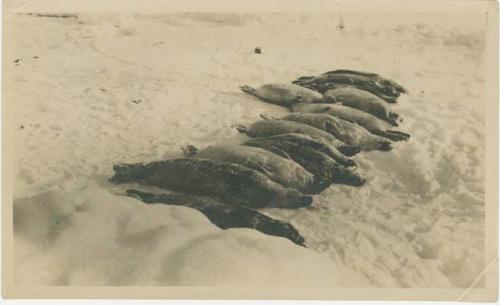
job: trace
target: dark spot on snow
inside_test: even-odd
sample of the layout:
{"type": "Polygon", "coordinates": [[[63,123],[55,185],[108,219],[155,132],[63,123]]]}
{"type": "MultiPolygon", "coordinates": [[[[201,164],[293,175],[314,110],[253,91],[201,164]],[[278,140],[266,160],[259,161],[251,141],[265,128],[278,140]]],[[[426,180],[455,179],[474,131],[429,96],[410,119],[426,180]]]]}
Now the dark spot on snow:
{"type": "Polygon", "coordinates": [[[18,59],[14,60],[14,63],[16,63],[20,62],[21,59],[18,59]]]}
{"type": "Polygon", "coordinates": [[[34,59],[38,59],[38,56],[33,56],[34,59]]]}
{"type": "Polygon", "coordinates": [[[20,129],[24,129],[24,126],[22,125],[21,124],[20,129]]]}
{"type": "Polygon", "coordinates": [[[262,48],[258,47],[256,49],[255,47],[254,53],[257,54],[261,54],[261,49],[262,48]]]}
{"type": "Polygon", "coordinates": [[[142,102],[142,100],[140,99],[135,99],[131,101],[134,102],[132,103],[138,104],[142,102]]]}

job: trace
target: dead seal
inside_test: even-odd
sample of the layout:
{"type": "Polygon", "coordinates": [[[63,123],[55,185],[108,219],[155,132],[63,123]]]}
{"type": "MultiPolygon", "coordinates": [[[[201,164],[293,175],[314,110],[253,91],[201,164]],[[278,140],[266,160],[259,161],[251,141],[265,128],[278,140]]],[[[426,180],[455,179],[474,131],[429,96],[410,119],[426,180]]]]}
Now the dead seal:
{"type": "Polygon", "coordinates": [[[373,134],[381,136],[396,141],[407,140],[410,136],[409,134],[398,131],[390,130],[390,125],[374,116],[365,112],[356,109],[341,105],[333,104],[328,105],[322,104],[312,104],[298,103],[291,106],[291,110],[295,112],[316,113],[324,113],[346,120],[356,123],[366,129],[373,134]]]}
{"type": "Polygon", "coordinates": [[[382,86],[389,87],[387,88],[392,88],[392,91],[402,93],[409,94],[408,90],[398,83],[392,80],[388,79],[387,79],[376,73],[359,71],[344,69],[340,69],[336,70],[330,71],[324,73],[325,75],[332,74],[348,74],[364,76],[374,80],[376,82],[382,86]]]}
{"type": "Polygon", "coordinates": [[[376,74],[349,70],[337,70],[335,71],[330,71],[318,76],[307,76],[301,77],[292,82],[294,84],[300,85],[310,89],[313,89],[323,93],[331,89],[348,86],[368,91],[390,103],[396,103],[401,93],[407,93],[406,89],[392,81],[387,80],[376,74]]]}
{"type": "Polygon", "coordinates": [[[289,223],[274,219],[254,210],[247,208],[227,205],[209,197],[192,195],[172,192],[161,194],[152,194],[132,189],[128,189],[126,194],[138,199],[148,204],[162,204],[183,206],[195,209],[204,214],[213,224],[222,229],[237,228],[251,228],[268,235],[286,238],[298,245],[303,246],[305,241],[299,232],[289,223]]]}
{"type": "Polygon", "coordinates": [[[245,85],[244,85],[239,88],[246,93],[254,96],[266,102],[281,106],[287,107],[292,104],[297,102],[310,103],[320,102],[324,98],[319,92],[308,89],[304,87],[292,84],[268,84],[255,88],[245,85]]]}
{"type": "Polygon", "coordinates": [[[325,188],[320,183],[316,183],[314,176],[300,165],[288,158],[284,158],[266,150],[261,148],[238,145],[224,145],[210,146],[201,150],[189,144],[184,150],[185,154],[191,157],[220,161],[239,164],[248,168],[256,170],[267,176],[270,179],[285,187],[296,189],[305,194],[319,193],[325,188]]]}
{"type": "Polygon", "coordinates": [[[341,154],[348,156],[352,156],[360,152],[360,148],[356,146],[352,146],[345,143],[336,138],[332,135],[320,129],[297,122],[283,120],[262,116],[263,120],[257,122],[249,126],[238,125],[237,129],[240,133],[244,133],[250,137],[254,138],[257,137],[267,137],[281,134],[294,133],[304,134],[314,138],[319,139],[335,147],[341,154]]]}
{"type": "Polygon", "coordinates": [[[237,164],[210,160],[191,158],[180,158],[146,163],[114,165],[115,174],[110,180],[114,184],[125,183],[142,183],[174,191],[196,195],[212,196],[226,203],[254,208],[274,207],[285,208],[298,208],[312,205],[312,197],[304,195],[295,189],[285,188],[256,171],[237,164]]]}
{"type": "Polygon", "coordinates": [[[354,108],[371,114],[389,123],[394,126],[399,126],[397,120],[401,117],[396,113],[391,111],[383,100],[370,92],[351,87],[345,87],[326,91],[324,95],[325,97],[324,102],[331,103],[338,103],[342,105],[354,108]]]}
{"type": "Polygon", "coordinates": [[[315,176],[317,180],[323,181],[326,183],[331,183],[344,184],[354,186],[361,186],[367,181],[351,170],[343,166],[324,153],[307,146],[304,146],[292,141],[280,140],[273,137],[269,137],[267,138],[257,138],[251,139],[243,143],[243,145],[263,148],[272,152],[281,151],[285,153],[315,176]]]}
{"type": "MultiPolygon", "coordinates": [[[[326,154],[328,156],[333,159],[340,164],[346,167],[355,167],[357,166],[354,160],[350,159],[339,153],[337,149],[331,145],[322,141],[318,139],[313,138],[307,135],[294,133],[288,134],[281,134],[273,136],[265,137],[265,139],[276,141],[282,141],[295,143],[301,146],[308,147],[326,154]]],[[[290,158],[287,154],[280,150],[271,151],[285,158],[290,158]]]]}
{"type": "Polygon", "coordinates": [[[392,149],[392,145],[390,141],[382,137],[373,134],[364,128],[355,123],[327,114],[319,113],[292,113],[282,118],[284,120],[296,121],[325,130],[344,142],[348,144],[358,146],[365,151],[375,150],[388,151],[392,149]]]}

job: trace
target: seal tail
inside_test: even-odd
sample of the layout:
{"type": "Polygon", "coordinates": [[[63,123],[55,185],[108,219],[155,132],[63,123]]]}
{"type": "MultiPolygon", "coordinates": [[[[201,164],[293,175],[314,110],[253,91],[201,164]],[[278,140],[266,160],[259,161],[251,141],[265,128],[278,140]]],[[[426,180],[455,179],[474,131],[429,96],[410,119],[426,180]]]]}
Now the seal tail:
{"type": "Polygon", "coordinates": [[[270,115],[265,114],[261,114],[260,117],[264,120],[276,120],[279,119],[270,115]]]}
{"type": "Polygon", "coordinates": [[[388,130],[389,131],[384,131],[386,132],[382,135],[392,140],[397,141],[407,140],[410,138],[410,134],[398,131],[388,130]]]}
{"type": "Polygon", "coordinates": [[[335,156],[332,158],[340,164],[346,167],[351,167],[356,166],[357,168],[357,165],[355,161],[351,159],[343,157],[342,155],[338,156],[335,156]]]}
{"type": "Polygon", "coordinates": [[[404,121],[402,116],[401,116],[397,113],[393,112],[389,112],[389,114],[388,112],[389,118],[393,119],[396,122],[402,122],[404,121]]]}
{"type": "Polygon", "coordinates": [[[182,150],[184,155],[187,157],[191,157],[195,156],[198,152],[199,151],[195,146],[191,145],[188,145],[184,147],[181,147],[182,150]]]}
{"type": "Polygon", "coordinates": [[[256,96],[256,89],[250,86],[246,85],[242,85],[241,87],[240,85],[240,90],[244,92],[245,93],[255,96],[256,96]]]}
{"type": "Polygon", "coordinates": [[[392,148],[392,143],[389,141],[381,141],[379,144],[379,145],[378,149],[382,151],[388,151],[392,150],[393,146],[392,148]]]}
{"type": "Polygon", "coordinates": [[[239,132],[245,134],[248,132],[249,128],[247,126],[241,125],[237,124],[239,125],[234,125],[234,126],[238,131],[239,132]]]}
{"type": "Polygon", "coordinates": [[[385,121],[391,124],[391,125],[395,127],[399,127],[399,124],[396,119],[390,117],[386,117],[385,119],[384,117],[384,121],[385,121]]]}
{"type": "Polygon", "coordinates": [[[318,194],[322,192],[331,185],[331,182],[324,179],[320,177],[314,176],[313,181],[311,184],[310,189],[310,194],[318,194]]]}
{"type": "Polygon", "coordinates": [[[358,174],[353,171],[348,171],[350,170],[340,167],[334,172],[334,173],[332,177],[332,182],[335,183],[348,185],[353,186],[361,186],[365,184],[366,183],[366,179],[362,177],[358,174]]]}

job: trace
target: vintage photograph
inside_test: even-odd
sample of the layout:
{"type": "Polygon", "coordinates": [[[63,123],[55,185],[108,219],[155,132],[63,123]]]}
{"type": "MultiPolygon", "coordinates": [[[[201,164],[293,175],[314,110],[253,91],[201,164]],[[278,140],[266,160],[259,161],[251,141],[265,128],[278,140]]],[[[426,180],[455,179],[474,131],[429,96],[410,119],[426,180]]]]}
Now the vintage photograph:
{"type": "MultiPolygon", "coordinates": [[[[230,294],[231,287],[245,287],[260,291],[286,287],[293,291],[323,289],[329,299],[337,289],[351,289],[351,299],[368,298],[371,292],[405,288],[407,294],[371,298],[440,299],[463,300],[469,293],[495,300],[497,273],[497,182],[498,44],[498,11],[495,1],[433,1],[388,3],[380,1],[343,2],[313,1],[308,6],[298,1],[240,2],[217,1],[209,7],[201,2],[145,1],[11,1],[4,2],[3,21],[3,191],[4,240],[4,281],[15,296],[32,289],[69,289],[77,287],[123,287],[124,296],[141,287],[216,287],[230,294]],[[441,291],[441,297],[425,296],[430,291],[441,291]]],[[[195,297],[186,292],[181,297],[195,297]]]]}

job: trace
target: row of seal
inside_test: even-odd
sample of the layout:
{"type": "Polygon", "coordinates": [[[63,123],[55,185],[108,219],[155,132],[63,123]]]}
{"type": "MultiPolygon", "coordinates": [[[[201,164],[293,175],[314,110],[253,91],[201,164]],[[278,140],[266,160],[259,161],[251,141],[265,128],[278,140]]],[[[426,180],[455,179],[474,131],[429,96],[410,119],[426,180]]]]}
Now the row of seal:
{"type": "Polygon", "coordinates": [[[313,204],[313,195],[320,193],[332,184],[341,184],[360,187],[367,181],[356,172],[357,164],[351,157],[363,151],[376,150],[387,151],[393,149],[392,142],[407,140],[411,135],[394,129],[402,122],[402,116],[390,110],[388,103],[395,103],[401,93],[409,93],[402,86],[377,74],[348,70],[335,70],[316,76],[303,76],[289,84],[268,84],[255,88],[245,85],[240,87],[243,92],[250,94],[265,102],[286,107],[290,113],[282,118],[278,118],[262,115],[262,120],[248,126],[236,125],[238,131],[247,135],[249,139],[238,145],[214,145],[199,149],[191,145],[182,148],[186,157],[146,163],[114,165],[114,176],[109,180],[114,183],[140,183],[165,189],[167,193],[153,194],[134,189],[127,190],[127,195],[136,197],[148,204],[158,203],[185,206],[197,209],[208,217],[214,224],[223,229],[235,227],[253,228],[266,234],[284,237],[299,245],[305,245],[305,240],[295,228],[288,223],[268,217],[255,210],[263,208],[307,208],[313,204]]]}

